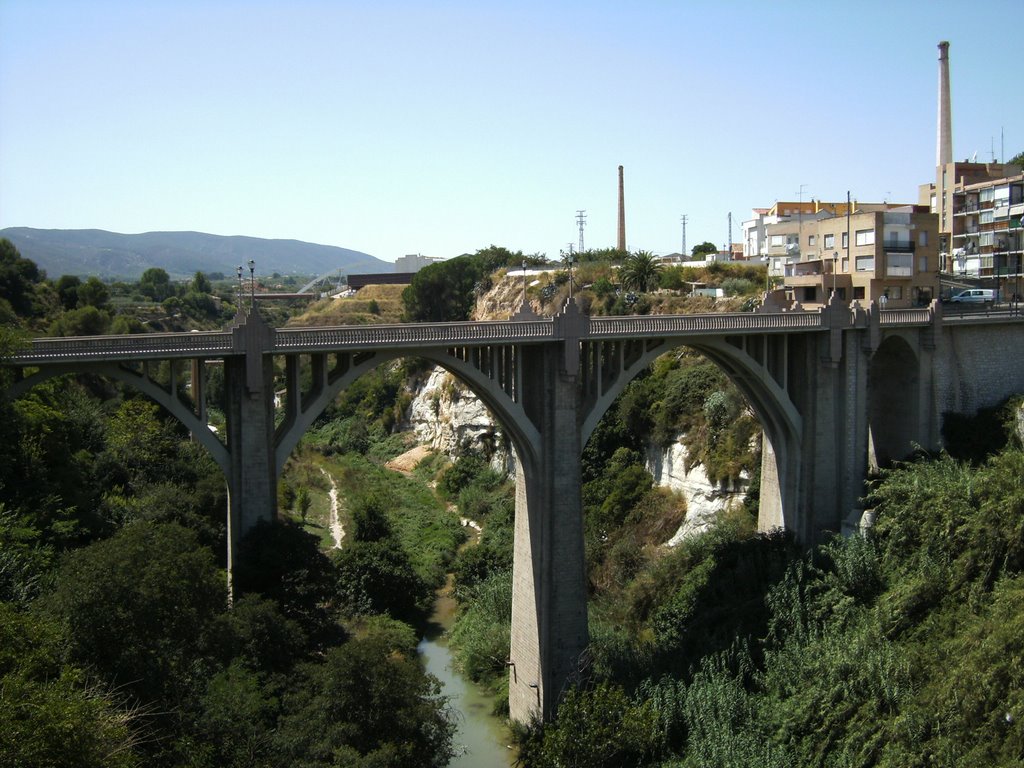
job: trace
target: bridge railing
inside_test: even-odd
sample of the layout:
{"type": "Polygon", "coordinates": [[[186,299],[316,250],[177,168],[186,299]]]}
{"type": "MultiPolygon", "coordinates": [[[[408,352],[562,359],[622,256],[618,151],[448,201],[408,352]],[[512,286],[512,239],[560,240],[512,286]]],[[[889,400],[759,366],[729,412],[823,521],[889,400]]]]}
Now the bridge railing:
{"type": "Polygon", "coordinates": [[[35,362],[59,362],[63,360],[109,360],[153,358],[200,357],[217,356],[234,351],[232,333],[219,331],[205,332],[50,338],[33,339],[29,348],[12,356],[18,363],[30,365],[35,362]]]}
{"type": "Polygon", "coordinates": [[[927,325],[932,321],[930,308],[909,308],[889,310],[882,310],[879,315],[879,323],[883,326],[918,325],[927,325]]]}
{"type": "Polygon", "coordinates": [[[274,352],[316,351],[368,348],[487,344],[497,342],[513,343],[545,340],[553,337],[553,321],[549,318],[524,321],[494,321],[381,325],[308,328],[280,328],[275,333],[274,352]]]}
{"type": "Polygon", "coordinates": [[[653,336],[682,333],[691,334],[718,334],[731,331],[740,332],[745,331],[764,332],[822,328],[822,315],[818,312],[791,312],[787,313],[720,313],[696,315],[660,315],[636,317],[591,317],[588,338],[598,338],[638,336],[653,336]]]}

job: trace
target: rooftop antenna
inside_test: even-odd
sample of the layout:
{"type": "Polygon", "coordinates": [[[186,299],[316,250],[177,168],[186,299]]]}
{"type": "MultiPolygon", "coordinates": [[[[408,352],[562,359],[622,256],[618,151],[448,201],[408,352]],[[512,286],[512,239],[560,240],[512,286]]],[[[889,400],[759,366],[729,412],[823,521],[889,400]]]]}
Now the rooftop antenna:
{"type": "Polygon", "coordinates": [[[579,231],[579,244],[578,251],[581,255],[584,251],[584,229],[586,221],[586,210],[577,210],[576,215],[576,219],[579,231]]]}

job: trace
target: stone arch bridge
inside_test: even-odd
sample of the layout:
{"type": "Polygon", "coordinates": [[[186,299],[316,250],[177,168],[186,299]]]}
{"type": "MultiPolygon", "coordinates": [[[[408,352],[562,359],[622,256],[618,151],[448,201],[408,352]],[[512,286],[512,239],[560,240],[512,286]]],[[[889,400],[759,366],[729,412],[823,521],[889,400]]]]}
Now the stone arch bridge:
{"type": "Polygon", "coordinates": [[[42,379],[62,374],[94,372],[137,387],[181,421],[211,453],[228,479],[229,571],[241,536],[258,523],[275,517],[277,476],[303,433],[341,390],[370,369],[399,357],[419,356],[449,369],[483,400],[511,439],[517,454],[513,607],[510,670],[510,713],[518,721],[552,714],[565,687],[575,679],[588,640],[580,482],[581,452],[597,423],[623,388],[658,356],[679,345],[691,346],[718,364],[745,395],[764,428],[760,529],[783,527],[808,544],[859,525],[862,483],[870,467],[906,455],[914,444],[939,449],[943,413],[973,413],[1024,391],[1024,316],[990,312],[945,319],[937,302],[926,308],[888,311],[834,303],[819,311],[589,318],[570,299],[553,318],[540,318],[525,307],[507,321],[271,329],[252,311],[225,331],[33,340],[30,347],[2,361],[17,371],[10,395],[16,398],[42,379]],[[205,388],[207,364],[223,361],[227,428],[223,441],[208,429],[205,388]],[[283,359],[284,402],[275,404],[275,372],[283,359]],[[158,384],[150,366],[169,363],[169,383],[158,384]]]}

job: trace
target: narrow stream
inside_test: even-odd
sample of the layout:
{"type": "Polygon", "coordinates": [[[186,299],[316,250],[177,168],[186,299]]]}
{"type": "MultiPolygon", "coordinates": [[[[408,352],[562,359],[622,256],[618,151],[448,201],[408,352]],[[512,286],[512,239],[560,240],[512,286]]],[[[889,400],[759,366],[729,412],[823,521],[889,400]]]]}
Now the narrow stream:
{"type": "Polygon", "coordinates": [[[514,764],[515,754],[509,747],[511,740],[507,726],[500,718],[491,715],[491,700],[455,671],[446,634],[453,624],[456,605],[450,591],[452,578],[449,574],[448,585],[438,592],[434,610],[418,649],[424,660],[426,670],[441,681],[444,695],[450,697],[451,706],[458,713],[457,728],[454,738],[456,755],[449,764],[449,768],[508,768],[514,764]]]}

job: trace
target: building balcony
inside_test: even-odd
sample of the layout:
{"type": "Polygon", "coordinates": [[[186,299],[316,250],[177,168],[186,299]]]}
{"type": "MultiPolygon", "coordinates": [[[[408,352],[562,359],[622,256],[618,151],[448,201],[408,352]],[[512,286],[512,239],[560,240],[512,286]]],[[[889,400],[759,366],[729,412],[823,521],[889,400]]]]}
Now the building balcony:
{"type": "Polygon", "coordinates": [[[957,206],[955,204],[953,211],[954,215],[963,215],[971,213],[977,213],[979,210],[979,206],[977,202],[969,202],[965,204],[957,206]]]}
{"type": "Polygon", "coordinates": [[[916,245],[915,241],[884,241],[882,244],[883,250],[888,253],[914,253],[916,249],[916,245]]]}

